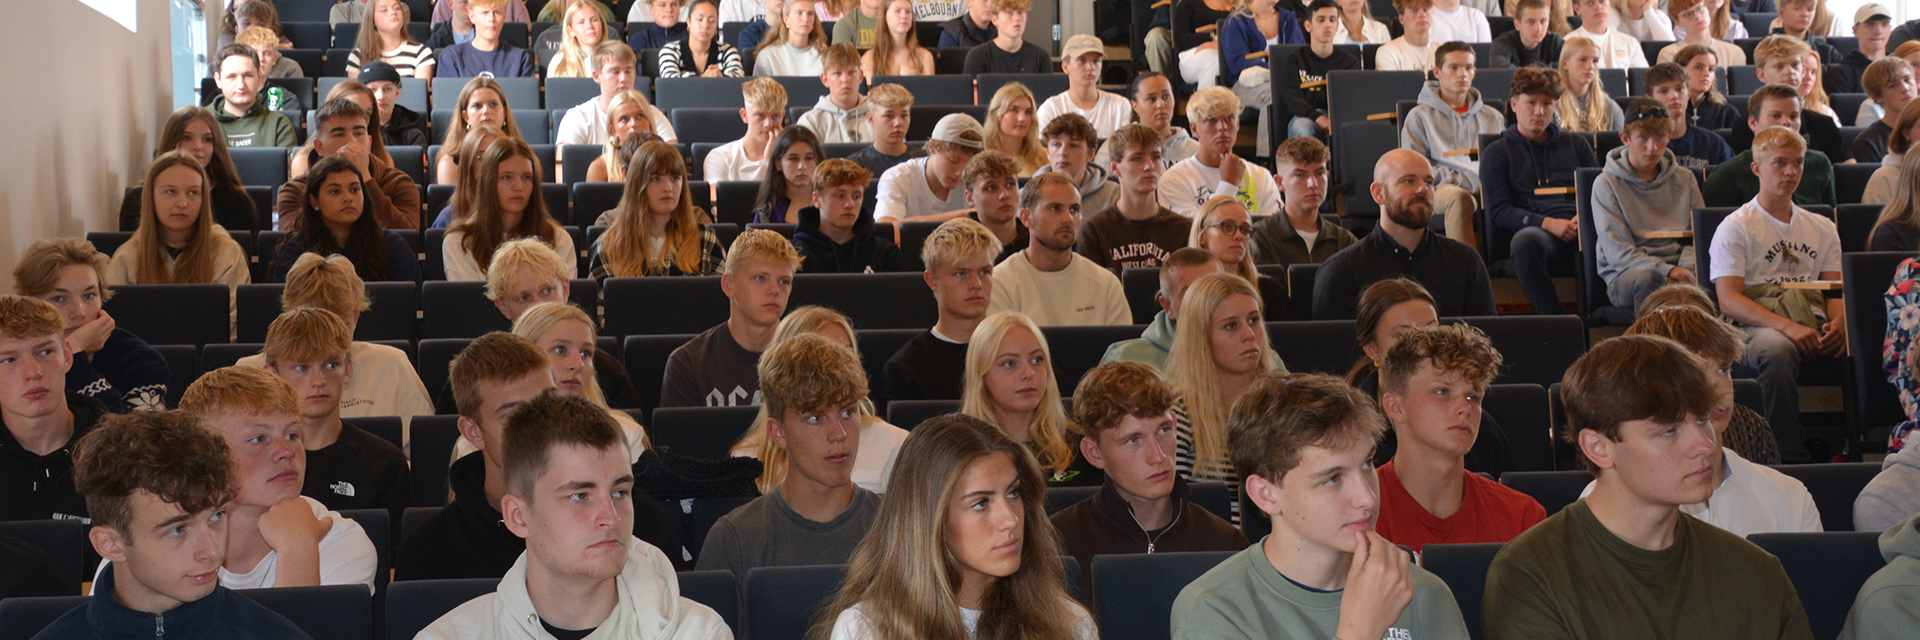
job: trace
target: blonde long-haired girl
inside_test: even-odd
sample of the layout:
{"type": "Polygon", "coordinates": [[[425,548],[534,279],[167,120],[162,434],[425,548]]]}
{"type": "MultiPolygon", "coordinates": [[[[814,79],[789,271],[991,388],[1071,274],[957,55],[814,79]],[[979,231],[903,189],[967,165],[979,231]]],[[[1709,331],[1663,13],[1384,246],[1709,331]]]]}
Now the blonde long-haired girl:
{"type": "MultiPolygon", "coordinates": [[[[861,399],[862,426],[852,479],[855,484],[874,493],[884,494],[901,445],[908,432],[878,417],[870,399],[861,399]]],[[[843,315],[827,307],[810,305],[791,311],[777,326],[768,348],[800,335],[813,334],[850,349],[858,359],[860,354],[850,321],[843,315]]],[[[770,492],[784,481],[789,465],[786,451],[767,437],[767,413],[763,405],[750,428],[732,447],[732,456],[759,458],[763,464],[763,471],[757,483],[763,493],[770,492]]]]}
{"type": "Polygon", "coordinates": [[[142,188],[140,223],[130,239],[114,252],[104,275],[106,285],[219,283],[237,285],[251,282],[245,251],[213,220],[208,177],[197,160],[186,151],[170,151],[161,154],[149,165],[142,188]]]}
{"type": "Polygon", "coordinates": [[[626,90],[613,95],[607,106],[607,139],[603,146],[602,153],[587,168],[587,182],[625,182],[627,164],[622,157],[622,149],[629,140],[637,136],[649,139],[657,139],[648,113],[651,107],[646,98],[636,90],[626,90]]]}
{"type": "Polygon", "coordinates": [[[565,302],[544,302],[528,308],[512,325],[512,332],[535,343],[550,360],[557,391],[561,394],[584,398],[606,411],[620,425],[627,440],[632,459],[636,461],[649,445],[640,424],[625,412],[610,408],[597,378],[594,365],[597,333],[593,319],[581,309],[565,302]]]}
{"type": "Polygon", "coordinates": [[[1190,228],[1189,246],[1205,249],[1214,254],[1225,272],[1237,275],[1251,283],[1259,283],[1260,275],[1255,265],[1250,248],[1251,240],[1251,219],[1246,207],[1232,195],[1217,195],[1202,204],[1190,228]]]}
{"type": "Polygon", "coordinates": [[[1078,428],[1068,420],[1053,373],[1050,350],[1040,328],[1028,316],[1013,311],[991,314],[977,326],[968,344],[961,413],[992,423],[1029,448],[1052,483],[1070,483],[1082,474],[1069,471],[1076,461],[1074,444],[1078,438],[1078,428]]]}
{"type": "Polygon", "coordinates": [[[999,150],[1011,157],[1021,166],[1019,177],[1030,177],[1036,169],[1047,164],[1046,150],[1039,140],[1035,113],[1037,102],[1031,90],[1022,83],[1014,82],[1002,86],[994,95],[990,103],[984,130],[987,149],[999,150]]]}
{"type": "MultiPolygon", "coordinates": [[[[1180,397],[1174,408],[1177,427],[1176,468],[1191,480],[1222,480],[1236,493],[1239,482],[1228,455],[1226,434],[1229,409],[1242,390],[1256,378],[1284,368],[1272,351],[1265,330],[1257,291],[1252,284],[1236,275],[1217,273],[1201,277],[1186,291],[1167,366],[1168,382],[1180,397]]],[[[1240,514],[1235,506],[1233,513],[1236,525],[1240,514]]]]}
{"type": "Polygon", "coordinates": [[[624,192],[618,208],[602,216],[596,223],[608,225],[608,231],[597,240],[592,250],[591,273],[594,278],[672,275],[710,275],[718,272],[725,255],[716,235],[704,226],[706,214],[692,203],[684,162],[676,149],[666,142],[647,142],[630,160],[624,192]]]}
{"type": "Polygon", "coordinates": [[[1586,38],[1576,37],[1568,40],[1562,50],[1559,63],[1567,89],[1557,103],[1556,116],[1561,127],[1566,131],[1583,132],[1615,131],[1624,126],[1624,114],[1617,102],[1606,93],[1599,76],[1601,50],[1598,44],[1586,38]]]}
{"type": "Polygon", "coordinates": [[[590,60],[595,47],[608,38],[608,30],[596,1],[591,0],[569,0],[562,23],[561,45],[549,64],[548,77],[589,77],[590,60]]]}

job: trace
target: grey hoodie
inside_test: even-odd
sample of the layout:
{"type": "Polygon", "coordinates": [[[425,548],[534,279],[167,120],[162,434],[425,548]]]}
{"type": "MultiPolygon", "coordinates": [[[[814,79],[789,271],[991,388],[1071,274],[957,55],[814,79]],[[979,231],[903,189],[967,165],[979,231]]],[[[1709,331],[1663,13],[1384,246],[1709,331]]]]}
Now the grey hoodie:
{"type": "Polygon", "coordinates": [[[812,109],[804,113],[795,124],[810,129],[823,144],[842,143],[870,143],[875,140],[867,117],[871,104],[863,95],[855,107],[844,110],[833,103],[830,95],[822,95],[812,109]]]}
{"type": "MultiPolygon", "coordinates": [[[[1076,183],[1080,193],[1082,214],[1087,215],[1107,209],[1117,201],[1120,189],[1117,183],[1108,171],[1095,163],[1089,162],[1084,175],[1076,183]]],[[[1052,165],[1047,165],[1037,170],[1035,175],[1052,171],[1052,165]]]]}
{"type": "Polygon", "coordinates": [[[1854,502],[1854,518],[1857,531],[1885,531],[1898,525],[1920,511],[1920,447],[1909,447],[1884,459],[1882,469],[1863,489],[1854,502]]]}
{"type": "Polygon", "coordinates": [[[1915,628],[1920,628],[1920,517],[1901,520],[1878,537],[1878,546],[1887,565],[1874,573],[1862,586],[1839,636],[1840,640],[1870,640],[1914,637],[1915,628]]]}
{"type": "Polygon", "coordinates": [[[1610,284],[1618,276],[1632,268],[1643,267],[1665,272],[1676,266],[1690,270],[1695,268],[1695,246],[1672,239],[1649,239],[1644,236],[1651,231],[1682,231],[1691,229],[1691,211],[1704,205],[1695,176],[1691,171],[1679,168],[1671,151],[1664,151],[1655,178],[1649,181],[1640,181],[1628,162],[1626,146],[1608,152],[1602,173],[1592,186],[1592,208],[1596,231],[1597,264],[1602,278],[1610,284]]]}
{"type": "Polygon", "coordinates": [[[1496,110],[1484,104],[1477,89],[1468,87],[1468,108],[1464,114],[1458,112],[1441,98],[1437,81],[1428,81],[1420,93],[1417,106],[1409,113],[1407,121],[1401,131],[1401,146],[1416,151],[1433,162],[1436,183],[1455,185],[1476,193],[1480,192],[1479,163],[1476,155],[1465,154],[1448,156],[1446,152],[1461,149],[1480,149],[1480,134],[1499,134],[1505,127],[1504,117],[1496,110]]]}

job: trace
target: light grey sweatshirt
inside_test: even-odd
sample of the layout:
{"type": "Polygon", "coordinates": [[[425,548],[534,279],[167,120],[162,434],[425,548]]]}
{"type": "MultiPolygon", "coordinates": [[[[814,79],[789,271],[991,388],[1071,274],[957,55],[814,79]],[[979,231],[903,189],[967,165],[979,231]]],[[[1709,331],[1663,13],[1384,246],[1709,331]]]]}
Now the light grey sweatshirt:
{"type": "Polygon", "coordinates": [[[1665,272],[1676,266],[1690,270],[1695,269],[1694,246],[1671,239],[1647,239],[1646,234],[1652,231],[1682,231],[1691,229],[1692,209],[1704,206],[1695,176],[1691,171],[1679,168],[1671,151],[1663,151],[1659,170],[1652,180],[1640,180],[1628,162],[1626,146],[1609,151],[1603,170],[1592,187],[1592,209],[1596,232],[1597,263],[1602,278],[1609,283],[1629,269],[1643,267],[1665,272]]]}
{"type": "Polygon", "coordinates": [[[1886,531],[1920,512],[1920,447],[1909,447],[1885,458],[1882,469],[1859,494],[1854,503],[1854,518],[1857,531],[1886,531]]]}
{"type": "MultiPolygon", "coordinates": [[[[1075,182],[1081,196],[1081,210],[1083,215],[1090,216],[1111,206],[1117,201],[1120,189],[1112,174],[1097,164],[1089,162],[1083,175],[1075,182]]],[[[1052,171],[1052,165],[1046,165],[1036,171],[1035,175],[1052,171]]]]}
{"type": "MultiPolygon", "coordinates": [[[[850,109],[843,109],[833,103],[830,96],[821,96],[813,108],[802,115],[795,124],[810,129],[824,144],[843,143],[869,143],[875,141],[867,116],[872,104],[862,95],[858,104],[850,109]]],[[[816,154],[824,158],[824,150],[816,150],[816,154]]]]}
{"type": "Polygon", "coordinates": [[[1443,100],[1438,90],[1438,81],[1428,81],[1418,97],[1418,104],[1409,113],[1407,121],[1401,130],[1401,146],[1415,151],[1432,161],[1436,183],[1456,185],[1478,194],[1480,190],[1478,155],[1445,155],[1448,151],[1480,148],[1480,134],[1499,134],[1505,127],[1504,117],[1496,110],[1484,104],[1477,89],[1468,88],[1468,107],[1465,113],[1458,112],[1443,100]]]}
{"type": "Polygon", "coordinates": [[[1920,518],[1898,520],[1878,537],[1878,545],[1886,565],[1877,571],[1861,586],[1839,636],[1839,640],[1871,640],[1911,638],[1920,622],[1920,518]]]}

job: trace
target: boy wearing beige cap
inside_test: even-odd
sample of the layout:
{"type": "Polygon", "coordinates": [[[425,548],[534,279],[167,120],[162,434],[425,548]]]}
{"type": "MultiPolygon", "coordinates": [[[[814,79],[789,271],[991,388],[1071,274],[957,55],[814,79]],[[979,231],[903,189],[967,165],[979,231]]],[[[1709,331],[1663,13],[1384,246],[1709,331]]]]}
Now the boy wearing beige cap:
{"type": "Polygon", "coordinates": [[[943,117],[936,125],[924,149],[928,155],[901,163],[886,171],[878,182],[875,221],[911,219],[943,220],[964,215],[968,210],[962,176],[967,164],[985,145],[981,124],[966,114],[955,113],[943,117]]]}
{"type": "MultiPolygon", "coordinates": [[[[1864,89],[1864,74],[1868,66],[1884,57],[1889,50],[1888,43],[1893,30],[1892,19],[1894,12],[1885,5],[1878,3],[1866,3],[1853,13],[1852,32],[1857,41],[1857,49],[1826,67],[1823,78],[1824,86],[1829,93],[1871,93],[1864,89]]],[[[1869,107],[1876,102],[1870,99],[1860,110],[1860,127],[1882,116],[1883,110],[1869,107]]],[[[1838,114],[1845,120],[1854,114],[1838,114]]]]}
{"type": "Polygon", "coordinates": [[[1104,45],[1096,36],[1081,34],[1070,37],[1066,42],[1062,54],[1062,67],[1069,80],[1069,90],[1045,101],[1037,110],[1037,127],[1042,130],[1056,117],[1068,113],[1077,114],[1085,118],[1094,126],[1099,139],[1103,140],[1111,136],[1116,129],[1129,123],[1132,118],[1131,104],[1121,96],[1099,90],[1098,86],[1103,67],[1104,45]]]}

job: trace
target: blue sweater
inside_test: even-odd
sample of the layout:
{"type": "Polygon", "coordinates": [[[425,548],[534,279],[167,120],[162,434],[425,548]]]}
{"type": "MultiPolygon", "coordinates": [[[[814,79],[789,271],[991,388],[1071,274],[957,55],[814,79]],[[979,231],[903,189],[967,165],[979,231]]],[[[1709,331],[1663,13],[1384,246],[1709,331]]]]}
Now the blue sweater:
{"type": "MultiPolygon", "coordinates": [[[[1254,67],[1268,68],[1269,62],[1267,58],[1251,59],[1246,58],[1247,54],[1268,50],[1267,40],[1250,14],[1237,12],[1227,18],[1220,40],[1220,46],[1228,65],[1227,85],[1236,85],[1244,69],[1254,67]]],[[[1306,40],[1299,23],[1293,13],[1284,9],[1276,9],[1279,21],[1278,44],[1305,44],[1306,40]]]]}
{"type": "Polygon", "coordinates": [[[281,615],[224,587],[216,587],[210,595],[199,600],[182,604],[159,615],[132,610],[118,603],[113,594],[114,571],[103,572],[95,587],[95,594],[87,604],[67,612],[33,637],[38,640],[113,639],[138,638],[184,638],[198,640],[311,640],[311,636],[281,615]]]}
{"type": "Polygon", "coordinates": [[[684,22],[670,27],[661,27],[657,25],[653,25],[646,29],[635,32],[629,39],[629,45],[636,53],[651,48],[663,48],[678,40],[686,38],[688,33],[688,28],[684,22]]]}
{"type": "Polygon", "coordinates": [[[497,77],[532,77],[536,75],[535,57],[526,50],[501,43],[492,52],[475,49],[471,42],[454,45],[440,51],[436,56],[438,66],[435,77],[458,78],[476,77],[482,72],[488,72],[497,77]]]}
{"type": "Polygon", "coordinates": [[[1480,163],[1479,170],[1487,214],[1495,224],[1516,232],[1528,227],[1539,226],[1545,218],[1572,219],[1577,211],[1575,199],[1568,195],[1536,195],[1535,189],[1551,187],[1574,187],[1577,168],[1600,166],[1592,146],[1585,136],[1563,132],[1556,123],[1548,125],[1546,142],[1534,142],[1519,134],[1516,126],[1510,126],[1502,132],[1502,138],[1487,146],[1480,163]]]}
{"type": "Polygon", "coordinates": [[[125,413],[137,410],[164,409],[172,371],[164,356],[138,336],[123,328],[117,328],[112,331],[101,349],[91,354],[80,352],[74,354],[73,364],[66,376],[67,391],[86,395],[102,402],[112,413],[125,413]]]}

